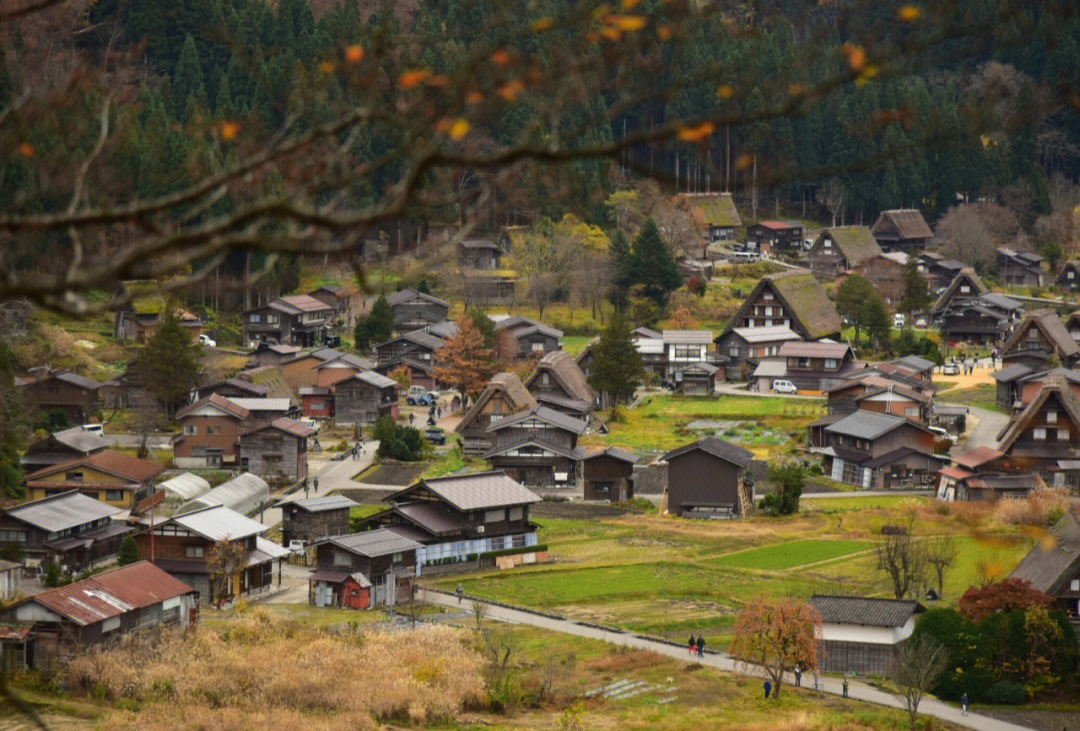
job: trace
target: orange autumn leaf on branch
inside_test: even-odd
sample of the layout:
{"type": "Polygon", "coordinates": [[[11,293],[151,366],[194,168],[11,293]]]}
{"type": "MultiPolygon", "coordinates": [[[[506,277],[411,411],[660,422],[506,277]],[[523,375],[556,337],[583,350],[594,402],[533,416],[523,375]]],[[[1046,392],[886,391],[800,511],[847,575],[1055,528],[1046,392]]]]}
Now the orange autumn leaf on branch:
{"type": "Polygon", "coordinates": [[[414,69],[403,72],[399,78],[399,85],[406,89],[415,87],[430,75],[429,71],[425,69],[414,69]]]}
{"type": "Polygon", "coordinates": [[[640,30],[647,25],[647,17],[636,15],[622,15],[614,14],[605,17],[605,22],[621,31],[630,32],[640,30]]]}
{"type": "Polygon", "coordinates": [[[688,142],[698,142],[704,140],[715,131],[716,125],[712,121],[707,121],[695,126],[680,129],[678,133],[678,137],[681,141],[688,142]]]}
{"type": "Polygon", "coordinates": [[[854,71],[862,71],[866,63],[866,51],[860,46],[848,42],[843,44],[840,50],[846,57],[849,65],[854,71]]]}
{"type": "Polygon", "coordinates": [[[365,52],[363,47],[359,45],[351,45],[345,49],[345,60],[351,63],[356,63],[362,60],[365,52]]]}

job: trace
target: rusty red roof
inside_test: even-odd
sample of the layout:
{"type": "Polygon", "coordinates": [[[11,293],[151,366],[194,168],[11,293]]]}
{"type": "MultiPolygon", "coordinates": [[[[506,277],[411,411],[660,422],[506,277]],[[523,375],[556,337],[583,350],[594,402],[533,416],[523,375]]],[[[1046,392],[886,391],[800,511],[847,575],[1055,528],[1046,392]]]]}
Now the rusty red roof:
{"type": "Polygon", "coordinates": [[[137,563],[107,571],[84,580],[38,594],[13,605],[18,606],[26,602],[36,602],[82,626],[93,624],[112,617],[119,616],[135,609],[148,607],[172,598],[194,592],[193,588],[144,560],[137,563]]]}
{"type": "Polygon", "coordinates": [[[796,228],[801,228],[801,225],[797,223],[771,220],[767,220],[758,222],[758,225],[774,230],[782,230],[796,228]]]}
{"type": "Polygon", "coordinates": [[[176,415],[176,419],[181,419],[189,414],[193,411],[206,405],[212,405],[239,419],[246,419],[249,415],[249,410],[227,398],[216,393],[213,393],[186,406],[178,411],[176,415]]]}
{"type": "Polygon", "coordinates": [[[272,422],[255,427],[241,433],[241,436],[246,436],[268,428],[273,428],[296,437],[309,437],[315,434],[314,430],[303,424],[287,417],[283,417],[277,419],[272,422]]]}
{"type": "MultiPolygon", "coordinates": [[[[104,450],[93,454],[79,457],[73,460],[41,469],[27,476],[28,482],[50,475],[66,471],[74,467],[85,466],[121,478],[127,482],[143,483],[164,471],[164,465],[129,455],[113,450],[104,450]]],[[[98,484],[90,481],[83,484],[98,484]]]]}

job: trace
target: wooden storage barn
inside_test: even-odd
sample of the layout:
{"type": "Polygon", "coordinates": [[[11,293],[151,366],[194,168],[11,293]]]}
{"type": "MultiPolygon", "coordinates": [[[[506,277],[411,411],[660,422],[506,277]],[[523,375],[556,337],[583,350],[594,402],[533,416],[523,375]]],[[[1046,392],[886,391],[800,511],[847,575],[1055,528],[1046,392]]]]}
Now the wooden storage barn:
{"type": "Polygon", "coordinates": [[[693,443],[673,450],[662,457],[668,466],[667,508],[670,513],[690,517],[744,517],[753,510],[752,493],[746,479],[746,471],[753,459],[753,453],[738,446],[714,437],[708,437],[693,443]]]}
{"type": "Polygon", "coordinates": [[[821,615],[822,629],[819,663],[822,671],[847,674],[872,675],[888,675],[896,654],[913,632],[918,615],[926,611],[917,601],[847,596],[813,595],[808,603],[821,615]]]}
{"type": "Polygon", "coordinates": [[[343,495],[336,494],[310,498],[283,501],[278,505],[282,511],[282,544],[287,546],[291,540],[302,540],[305,544],[327,537],[348,534],[350,525],[349,511],[358,504],[343,495]]]}
{"type": "Polygon", "coordinates": [[[933,233],[919,210],[913,209],[883,210],[871,228],[872,233],[883,251],[903,251],[913,255],[918,253],[933,241],[933,233]]]}
{"type": "Polygon", "coordinates": [[[583,495],[585,500],[616,502],[625,502],[633,498],[633,478],[634,464],[639,460],[636,455],[614,447],[609,447],[587,454],[583,459],[583,495]]]}
{"type": "Polygon", "coordinates": [[[335,606],[358,609],[374,606],[391,606],[411,600],[416,573],[418,543],[387,527],[355,534],[337,536],[320,543],[316,549],[316,570],[309,579],[309,602],[317,606],[335,606]]]}

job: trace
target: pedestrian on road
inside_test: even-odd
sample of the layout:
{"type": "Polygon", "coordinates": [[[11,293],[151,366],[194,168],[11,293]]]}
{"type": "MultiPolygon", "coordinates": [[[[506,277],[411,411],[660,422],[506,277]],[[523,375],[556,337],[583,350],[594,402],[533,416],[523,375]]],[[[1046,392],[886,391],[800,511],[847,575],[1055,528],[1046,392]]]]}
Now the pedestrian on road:
{"type": "Polygon", "coordinates": [[[704,647],[706,643],[703,635],[700,635],[697,639],[696,645],[697,647],[697,653],[699,657],[703,658],[704,647]]]}
{"type": "Polygon", "coordinates": [[[967,709],[968,705],[968,696],[966,692],[964,692],[961,697],[961,708],[963,717],[968,715],[967,709]]]}
{"type": "Polygon", "coordinates": [[[764,695],[767,700],[769,698],[772,687],[770,680],[765,680],[764,685],[764,695]]]}
{"type": "Polygon", "coordinates": [[[313,481],[313,486],[315,491],[318,492],[318,488],[319,482],[317,477],[315,477],[313,481]]]}
{"type": "Polygon", "coordinates": [[[440,420],[442,416],[442,411],[441,404],[437,409],[437,415],[440,420]]]}
{"type": "Polygon", "coordinates": [[[843,681],[842,688],[843,692],[842,697],[847,699],[849,696],[849,684],[846,676],[843,681]]]}
{"type": "Polygon", "coordinates": [[[461,604],[463,595],[463,586],[460,582],[456,588],[456,592],[458,600],[459,605],[461,604]]]}
{"type": "Polygon", "coordinates": [[[414,421],[414,413],[410,412],[409,417],[409,421],[410,425],[412,425],[414,421]]]}
{"type": "Polygon", "coordinates": [[[796,687],[801,687],[801,679],[802,671],[800,665],[797,663],[794,669],[795,683],[796,687]]]}
{"type": "Polygon", "coordinates": [[[691,633],[688,643],[688,654],[694,654],[696,650],[696,640],[695,636],[691,633]]]}

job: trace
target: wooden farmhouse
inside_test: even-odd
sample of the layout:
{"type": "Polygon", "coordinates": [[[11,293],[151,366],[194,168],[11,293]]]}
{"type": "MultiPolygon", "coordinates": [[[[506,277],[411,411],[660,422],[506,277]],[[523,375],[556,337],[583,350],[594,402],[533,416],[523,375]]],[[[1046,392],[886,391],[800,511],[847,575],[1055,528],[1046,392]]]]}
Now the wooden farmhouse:
{"type": "Polygon", "coordinates": [[[309,579],[309,602],[316,606],[329,606],[356,609],[364,609],[374,606],[394,606],[399,603],[411,601],[416,574],[417,552],[421,547],[419,543],[389,528],[381,528],[364,532],[332,537],[319,543],[316,548],[316,567],[309,579]]]}
{"type": "Polygon", "coordinates": [[[1051,529],[1052,541],[1039,541],[1011,572],[1010,577],[1029,581],[1032,587],[1053,597],[1055,602],[1052,608],[1061,610],[1068,616],[1075,630],[1080,631],[1080,522],[1074,510],[1069,510],[1051,529]]]}
{"type": "Polygon", "coordinates": [[[871,228],[874,237],[885,252],[902,251],[912,255],[917,255],[933,241],[933,233],[919,210],[913,209],[899,209],[895,210],[882,211],[871,228]]]}
{"type": "Polygon", "coordinates": [[[243,313],[243,340],[254,347],[263,342],[277,343],[302,347],[311,347],[323,342],[329,334],[334,308],[308,295],[295,295],[279,298],[268,303],[251,309],[243,313]]]}
{"type": "Polygon", "coordinates": [[[441,323],[446,320],[450,309],[450,304],[444,300],[427,293],[423,293],[411,288],[406,288],[386,296],[386,300],[394,314],[394,331],[401,333],[409,332],[441,323]]]}
{"type": "Polygon", "coordinates": [[[829,415],[845,415],[860,410],[865,410],[905,417],[925,424],[929,423],[933,410],[934,391],[931,387],[920,388],[880,375],[867,375],[860,378],[848,378],[827,390],[828,410],[829,415]]]}
{"type": "Polygon", "coordinates": [[[845,375],[857,369],[860,364],[855,361],[851,347],[847,343],[790,341],[782,345],[776,358],[764,359],[758,366],[753,375],[759,390],[769,392],[776,380],[788,380],[800,390],[826,391],[842,382],[845,375]]]}
{"type": "Polygon", "coordinates": [[[41,469],[26,476],[27,498],[35,500],[75,489],[89,497],[129,511],[141,512],[154,502],[155,496],[162,497],[155,489],[154,480],[165,468],[161,463],[143,459],[113,450],[105,450],[41,469]]]}
{"type": "Polygon", "coordinates": [[[282,512],[282,545],[287,545],[293,540],[300,540],[306,545],[314,541],[333,536],[339,536],[349,533],[350,523],[349,511],[358,504],[343,495],[334,494],[310,498],[306,498],[291,500],[287,499],[278,504],[282,512]]]}
{"type": "Polygon", "coordinates": [[[314,430],[299,422],[287,418],[283,418],[242,431],[239,438],[240,469],[259,476],[265,480],[279,482],[296,482],[306,480],[308,472],[308,438],[315,434],[314,430]]]}
{"type": "Polygon", "coordinates": [[[465,455],[480,455],[492,446],[492,438],[488,431],[488,427],[503,419],[520,412],[537,407],[538,403],[534,396],[526,389],[516,374],[505,371],[492,377],[484,391],[473,402],[454,430],[462,436],[462,448],[465,455]]]}
{"type": "Polygon", "coordinates": [[[945,460],[934,453],[935,437],[923,424],[903,417],[866,410],[858,410],[824,427],[824,448],[817,449],[823,456],[823,472],[832,479],[868,489],[882,489],[929,484],[934,473],[945,465],[945,460]]]}
{"type": "Polygon", "coordinates": [[[760,252],[777,254],[787,252],[796,252],[801,250],[804,229],[801,224],[793,222],[766,220],[747,226],[747,244],[760,252]]]}
{"type": "Polygon", "coordinates": [[[1024,318],[1015,328],[1011,336],[1001,348],[1001,357],[1004,366],[1020,363],[1034,370],[1044,370],[1058,366],[1073,367],[1080,358],[1080,345],[1072,337],[1062,321],[1053,310],[1036,310],[1026,314],[1024,318]]]}
{"type": "Polygon", "coordinates": [[[360,371],[335,383],[330,387],[333,401],[333,416],[339,423],[354,424],[372,424],[382,417],[397,418],[399,405],[398,383],[392,379],[375,371],[360,371]]]}
{"type": "Polygon", "coordinates": [[[804,270],[789,270],[784,272],[767,275],[761,279],[729,322],[720,337],[736,328],[748,328],[782,326],[788,327],[805,340],[814,340],[837,337],[842,329],[841,321],[833,303],[828,297],[824,289],[811,272],[804,270]]]}
{"type": "Polygon", "coordinates": [[[888,305],[895,307],[899,305],[903,298],[905,286],[904,281],[904,270],[909,258],[908,254],[901,252],[889,252],[876,255],[865,259],[852,268],[852,272],[866,278],[888,305]]]}
{"type": "Polygon", "coordinates": [[[999,449],[1007,455],[1012,470],[1035,470],[1048,477],[1058,466],[1058,461],[1080,459],[1080,400],[1067,381],[1060,373],[1051,373],[1046,378],[1036,396],[1014,415],[1003,431],[998,435],[999,449]]]}
{"type": "Polygon", "coordinates": [[[998,343],[1008,335],[1016,322],[1023,314],[1023,307],[1020,302],[1000,293],[986,292],[974,297],[956,298],[949,303],[938,318],[939,328],[946,343],[967,342],[988,345],[998,343]]]}
{"type": "Polygon", "coordinates": [[[668,452],[662,459],[667,463],[668,476],[666,498],[668,512],[686,517],[742,517],[753,511],[752,490],[746,478],[746,471],[753,459],[753,453],[738,446],[714,437],[708,437],[668,452]]]}
{"type": "Polygon", "coordinates": [[[973,298],[988,291],[986,287],[975,271],[969,267],[964,267],[951,279],[945,289],[938,297],[931,309],[931,316],[940,317],[954,301],[973,298]]]}
{"type": "Polygon", "coordinates": [[[612,446],[587,453],[582,459],[583,471],[583,495],[585,500],[616,502],[625,502],[633,498],[633,472],[638,456],[612,446]]]}
{"type": "Polygon", "coordinates": [[[817,236],[812,247],[802,262],[804,266],[825,279],[833,279],[842,274],[853,271],[859,265],[875,256],[881,255],[882,251],[868,227],[854,225],[829,228],[825,229],[817,236]]]}
{"type": "Polygon", "coordinates": [[[1080,290],[1080,260],[1070,260],[1063,265],[1055,280],[1055,285],[1060,289],[1072,291],[1080,290]]]}
{"type": "Polygon", "coordinates": [[[32,442],[23,454],[21,462],[24,473],[30,473],[46,467],[66,462],[103,451],[110,443],[100,434],[78,426],[51,433],[32,442]]]}
{"type": "Polygon", "coordinates": [[[594,406],[597,396],[588,383],[585,375],[572,355],[562,350],[547,353],[541,358],[532,374],[528,378],[524,385],[538,403],[579,419],[587,419],[594,406]]]}
{"type": "Polygon", "coordinates": [[[116,507],[71,490],[67,492],[25,502],[0,511],[0,546],[22,555],[24,564],[32,568],[42,568],[54,562],[66,573],[76,573],[114,560],[118,554],[121,540],[134,529],[125,522],[117,519],[122,511],[116,507]]]}
{"type": "Polygon", "coordinates": [[[1041,287],[1044,282],[1044,274],[1043,267],[1044,257],[1036,253],[1028,251],[1020,251],[1007,247],[1001,247],[997,249],[996,262],[998,277],[1002,283],[1011,286],[1041,287]]]}
{"type": "Polygon", "coordinates": [[[536,356],[542,356],[546,353],[561,349],[562,331],[526,317],[514,315],[499,320],[495,323],[497,338],[508,338],[513,345],[512,350],[517,358],[526,358],[536,356]]]}
{"type": "Polygon", "coordinates": [[[352,373],[371,369],[376,365],[371,360],[331,348],[320,348],[315,350],[299,354],[282,362],[280,369],[285,382],[294,390],[307,386],[327,386],[340,379],[342,373],[352,373]]]}
{"type": "Polygon", "coordinates": [[[26,407],[33,412],[44,415],[52,411],[62,411],[72,423],[81,424],[100,412],[102,401],[102,390],[105,384],[69,371],[50,371],[48,374],[25,383],[19,387],[20,395],[26,407]]]}
{"type": "Polygon", "coordinates": [[[463,268],[472,269],[492,270],[501,268],[502,257],[503,253],[496,242],[486,239],[469,239],[459,242],[458,247],[458,265],[463,268]]]}
{"type": "MultiPolygon", "coordinates": [[[[676,195],[676,205],[689,212],[701,234],[703,243],[706,248],[709,243],[735,240],[735,230],[743,226],[742,221],[730,193],[682,193],[676,195]]],[[[700,258],[705,259],[704,248],[700,258]]]]}
{"type": "Polygon", "coordinates": [[[172,438],[174,464],[181,469],[216,468],[236,465],[238,460],[240,430],[250,415],[249,411],[233,401],[215,393],[186,406],[176,413],[176,420],[182,430],[172,438]]]}
{"type": "Polygon", "coordinates": [[[588,427],[585,421],[541,405],[503,418],[490,424],[487,430],[492,446],[482,455],[494,468],[505,471],[510,478],[529,486],[564,487],[576,485],[578,478],[578,464],[582,456],[577,447],[577,439],[588,427]]]}
{"type": "Polygon", "coordinates": [[[747,380],[752,372],[765,358],[778,358],[780,349],[786,342],[802,340],[788,325],[775,325],[768,327],[731,328],[716,338],[716,352],[727,359],[725,370],[727,380],[747,380]]]}
{"type": "Polygon", "coordinates": [[[0,610],[0,618],[5,624],[5,631],[0,634],[0,645],[8,668],[49,670],[68,662],[79,652],[94,646],[118,642],[132,634],[166,626],[189,627],[197,621],[197,597],[195,589],[145,561],[112,569],[73,583],[28,597],[0,610]]]}

